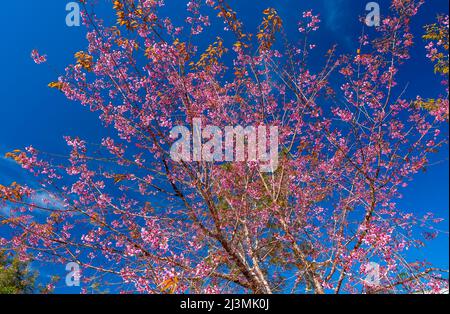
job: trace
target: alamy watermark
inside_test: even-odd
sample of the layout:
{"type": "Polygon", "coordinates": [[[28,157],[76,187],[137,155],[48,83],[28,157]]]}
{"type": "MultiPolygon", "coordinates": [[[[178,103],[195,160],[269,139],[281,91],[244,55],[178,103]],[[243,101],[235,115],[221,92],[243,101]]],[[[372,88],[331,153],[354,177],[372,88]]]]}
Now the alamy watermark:
{"type": "Polygon", "coordinates": [[[376,287],[380,285],[380,265],[375,262],[371,262],[365,265],[365,270],[367,274],[364,280],[363,281],[367,286],[372,287],[376,287]]]}
{"type": "Polygon", "coordinates": [[[79,287],[80,285],[81,273],[79,264],[74,262],[71,262],[67,264],[65,269],[69,272],[66,276],[65,278],[65,282],[68,287],[79,287]]]}
{"type": "Polygon", "coordinates": [[[237,126],[227,126],[223,129],[213,125],[207,125],[202,129],[201,119],[193,118],[192,135],[189,127],[181,126],[177,126],[172,129],[170,133],[171,139],[176,139],[181,135],[179,139],[172,144],[170,151],[171,158],[177,162],[183,161],[187,162],[196,161],[217,162],[232,161],[241,162],[245,161],[250,162],[259,162],[261,172],[274,172],[278,166],[278,126],[272,126],[268,127],[264,125],[243,127],[239,125],[237,126]],[[268,128],[270,135],[267,134],[268,128]]]}
{"type": "Polygon", "coordinates": [[[370,12],[366,15],[365,22],[365,24],[369,27],[371,27],[376,26],[376,27],[380,26],[381,17],[380,16],[380,5],[376,2],[369,2],[368,4],[367,2],[365,9],[370,12]]]}
{"type": "Polygon", "coordinates": [[[80,26],[81,14],[80,5],[76,2],[68,2],[65,9],[69,12],[66,16],[66,17],[65,21],[67,26],[71,27],[76,26],[80,26]]]}

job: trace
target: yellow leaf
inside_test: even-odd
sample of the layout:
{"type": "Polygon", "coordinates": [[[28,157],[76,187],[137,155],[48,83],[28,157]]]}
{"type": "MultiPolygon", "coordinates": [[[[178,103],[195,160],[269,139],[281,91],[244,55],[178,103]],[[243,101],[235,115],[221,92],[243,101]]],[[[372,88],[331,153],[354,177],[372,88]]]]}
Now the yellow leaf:
{"type": "Polygon", "coordinates": [[[178,283],[178,278],[176,277],[171,278],[167,279],[161,283],[162,289],[164,291],[166,291],[172,294],[176,291],[178,283]]]}
{"type": "Polygon", "coordinates": [[[64,88],[64,83],[62,82],[52,82],[48,84],[48,87],[53,88],[55,88],[59,90],[62,90],[63,86],[64,88]]]}
{"type": "Polygon", "coordinates": [[[126,179],[127,177],[126,175],[122,174],[118,174],[114,176],[114,183],[116,183],[116,184],[126,179]]]}

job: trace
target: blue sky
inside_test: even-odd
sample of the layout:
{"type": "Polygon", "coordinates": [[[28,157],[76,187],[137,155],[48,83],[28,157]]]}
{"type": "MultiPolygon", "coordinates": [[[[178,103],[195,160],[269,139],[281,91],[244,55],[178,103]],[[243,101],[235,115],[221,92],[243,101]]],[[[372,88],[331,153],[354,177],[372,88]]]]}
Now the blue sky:
{"type": "MultiPolygon", "coordinates": [[[[67,1],[43,0],[45,1],[24,0],[20,1],[5,1],[0,12],[0,28],[2,43],[0,54],[0,156],[11,150],[31,145],[50,152],[64,152],[66,148],[63,135],[79,136],[92,142],[96,142],[108,132],[102,128],[96,115],[78,104],[70,102],[60,93],[48,88],[47,84],[63,72],[65,66],[73,61],[73,53],[86,48],[85,31],[84,27],[67,27],[65,23],[67,1]],[[48,55],[48,65],[35,65],[30,57],[31,49],[36,49],[48,55]]],[[[271,6],[275,7],[284,20],[288,34],[293,41],[297,39],[296,25],[302,11],[311,8],[316,12],[321,14],[322,27],[315,39],[320,49],[325,50],[335,43],[339,45],[340,51],[355,51],[354,41],[362,29],[357,17],[364,14],[364,8],[367,1],[343,0],[321,0],[317,1],[285,0],[276,1],[262,0],[252,0],[240,1],[229,1],[245,22],[248,29],[253,30],[260,23],[262,9],[271,6]]],[[[435,163],[427,172],[419,174],[404,192],[404,197],[400,203],[402,207],[419,214],[434,212],[438,216],[446,219],[439,227],[448,231],[449,187],[449,173],[448,148],[445,148],[433,157],[435,163]]],[[[436,86],[438,79],[433,73],[432,67],[424,57],[425,53],[421,40],[417,38],[417,48],[413,50],[412,59],[406,64],[402,74],[403,83],[410,82],[409,90],[421,93],[426,96],[435,96],[432,86],[436,86]]],[[[438,267],[448,268],[449,254],[448,235],[442,235],[419,251],[412,253],[412,256],[425,257],[438,267]]],[[[422,31],[420,26],[434,21],[436,14],[448,12],[448,2],[444,0],[430,0],[424,5],[413,24],[413,33],[417,34],[422,31]]],[[[20,182],[28,179],[24,172],[12,163],[0,157],[0,184],[8,184],[14,181],[20,182]]],[[[185,8],[183,0],[166,0],[167,7],[165,11],[177,15],[185,8]]],[[[103,16],[111,15],[111,0],[99,0],[102,4],[99,8],[103,16]]],[[[382,7],[382,15],[387,0],[379,0],[382,7]]],[[[60,271],[64,271],[63,264],[60,271]]]]}

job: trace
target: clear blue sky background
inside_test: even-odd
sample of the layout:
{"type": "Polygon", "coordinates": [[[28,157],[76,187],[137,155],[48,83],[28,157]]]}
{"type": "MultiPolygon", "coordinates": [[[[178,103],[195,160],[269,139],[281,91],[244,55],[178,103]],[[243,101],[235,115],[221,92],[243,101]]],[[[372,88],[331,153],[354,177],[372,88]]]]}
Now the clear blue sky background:
{"type": "MultiPolygon", "coordinates": [[[[65,66],[73,61],[73,53],[86,48],[85,31],[84,27],[67,27],[65,23],[65,4],[70,1],[53,0],[24,0],[20,1],[3,1],[0,16],[1,49],[0,54],[0,153],[2,157],[6,152],[29,145],[51,152],[64,152],[66,148],[62,135],[75,135],[96,143],[106,131],[102,129],[97,116],[78,104],[70,102],[60,93],[47,88],[47,84],[63,72],[65,66]],[[50,67],[43,65],[35,65],[30,57],[32,48],[48,55],[50,67]]],[[[246,23],[248,29],[252,30],[260,23],[262,10],[270,6],[275,7],[283,19],[291,40],[298,40],[296,25],[302,11],[311,8],[316,12],[321,14],[322,27],[315,39],[320,47],[325,50],[336,42],[341,51],[356,51],[354,40],[360,35],[361,27],[357,17],[364,14],[364,8],[367,1],[345,0],[319,0],[315,1],[293,0],[250,0],[240,1],[234,0],[230,2],[246,23]]],[[[441,229],[448,231],[449,205],[449,172],[448,149],[447,147],[433,157],[437,164],[429,168],[427,172],[419,174],[404,192],[404,197],[401,201],[402,207],[421,215],[427,212],[432,212],[446,220],[439,225],[441,229]]],[[[439,79],[433,74],[432,65],[426,60],[422,41],[418,37],[411,61],[406,64],[401,76],[404,83],[409,82],[410,97],[415,93],[433,97],[436,93],[432,88],[439,79]]],[[[449,254],[448,234],[440,236],[419,251],[411,252],[411,257],[425,257],[436,266],[448,269],[449,254]]],[[[422,8],[413,25],[414,35],[422,34],[421,25],[434,22],[437,13],[448,13],[448,2],[444,0],[429,0],[422,8]]],[[[25,173],[12,163],[0,158],[0,184],[8,184],[14,181],[28,180],[25,173]]],[[[185,0],[166,0],[167,7],[165,11],[177,15],[184,11],[185,0]]],[[[98,7],[103,16],[112,16],[111,0],[98,0],[102,4],[98,7]]],[[[54,272],[64,273],[64,265],[52,267],[54,272]]],[[[61,287],[56,291],[73,292],[77,291],[61,287]]],[[[387,0],[379,0],[383,13],[387,0]]],[[[43,272],[51,276],[51,268],[45,268],[43,272]]]]}

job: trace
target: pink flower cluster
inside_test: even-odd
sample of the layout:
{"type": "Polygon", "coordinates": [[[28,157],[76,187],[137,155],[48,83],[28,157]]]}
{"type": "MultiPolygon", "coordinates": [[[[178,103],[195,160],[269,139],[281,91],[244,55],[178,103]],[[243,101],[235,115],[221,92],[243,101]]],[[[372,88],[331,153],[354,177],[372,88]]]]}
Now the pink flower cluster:
{"type": "Polygon", "coordinates": [[[38,51],[35,49],[31,51],[31,56],[36,64],[38,64],[45,63],[47,60],[46,55],[40,55],[38,51]]]}

